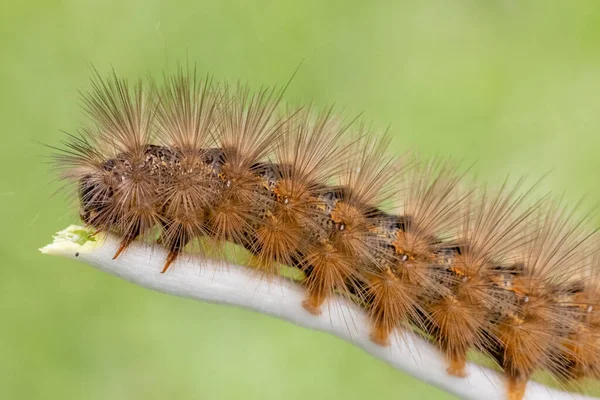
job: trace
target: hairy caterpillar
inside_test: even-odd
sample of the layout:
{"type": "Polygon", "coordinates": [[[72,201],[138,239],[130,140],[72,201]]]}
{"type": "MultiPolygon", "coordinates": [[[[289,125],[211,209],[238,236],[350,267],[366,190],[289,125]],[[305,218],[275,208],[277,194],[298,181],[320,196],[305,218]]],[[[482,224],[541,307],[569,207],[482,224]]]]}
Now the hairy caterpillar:
{"type": "Polygon", "coordinates": [[[301,270],[306,294],[303,307],[318,315],[326,298],[339,293],[364,308],[370,317],[373,342],[385,347],[392,336],[415,328],[446,356],[449,375],[464,376],[467,351],[475,349],[489,356],[507,375],[507,398],[521,399],[532,372],[546,370],[565,383],[599,376],[598,273],[597,237],[585,227],[589,216],[577,219],[576,212],[548,196],[536,201],[521,181],[489,189],[464,184],[464,173],[449,160],[424,160],[410,154],[401,157],[385,156],[389,135],[374,135],[370,127],[336,116],[330,108],[319,112],[310,107],[282,106],[283,90],[264,88],[254,92],[243,86],[232,87],[196,77],[195,71],[183,70],[166,76],[162,85],[139,81],[133,86],[113,74],[106,82],[96,74],[89,94],[84,95],[84,106],[93,123],[68,139],[56,160],[62,178],[78,188],[81,219],[98,232],[112,232],[121,237],[116,259],[136,240],[155,242],[169,252],[161,272],[166,272],[185,249],[214,257],[227,257],[230,242],[248,250],[249,264],[263,279],[277,274],[281,264],[301,270]]]}

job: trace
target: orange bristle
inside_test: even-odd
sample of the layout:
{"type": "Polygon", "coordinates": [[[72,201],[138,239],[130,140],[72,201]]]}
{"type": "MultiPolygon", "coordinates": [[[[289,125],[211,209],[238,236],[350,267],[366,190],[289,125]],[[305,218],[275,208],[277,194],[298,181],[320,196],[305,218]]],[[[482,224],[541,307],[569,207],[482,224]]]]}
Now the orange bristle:
{"type": "Polygon", "coordinates": [[[449,361],[448,373],[458,376],[465,376],[466,356],[470,348],[484,349],[485,332],[489,332],[490,319],[493,318],[493,308],[504,308],[502,297],[496,296],[495,286],[490,285],[490,277],[494,272],[493,266],[506,264],[512,251],[518,248],[527,238],[523,232],[525,222],[537,205],[521,210],[520,209],[527,196],[518,194],[521,181],[511,188],[506,183],[495,193],[490,194],[485,191],[470,198],[464,212],[460,229],[456,235],[457,253],[438,281],[442,289],[424,301],[427,316],[430,322],[429,331],[449,361]]]}
{"type": "Polygon", "coordinates": [[[359,299],[365,297],[364,286],[365,278],[361,271],[365,265],[378,262],[381,252],[374,244],[376,240],[375,231],[380,218],[380,212],[376,209],[394,194],[395,187],[394,182],[400,180],[405,164],[404,160],[385,155],[390,139],[386,136],[376,140],[366,138],[366,127],[360,126],[356,133],[360,138],[352,143],[351,151],[342,159],[339,187],[320,194],[325,201],[323,205],[326,218],[322,223],[321,237],[316,238],[312,251],[307,255],[304,269],[307,275],[305,282],[308,294],[303,306],[313,313],[317,313],[321,303],[336,291],[346,297],[353,295],[359,299]]]}
{"type": "Polygon", "coordinates": [[[513,279],[511,287],[505,289],[514,294],[514,301],[493,326],[493,333],[498,339],[499,347],[495,355],[508,377],[509,398],[521,399],[526,383],[536,369],[545,369],[563,375],[565,370],[565,362],[564,355],[573,355],[564,344],[568,343],[569,333],[576,331],[578,323],[574,313],[568,311],[565,307],[573,304],[569,292],[569,281],[586,265],[591,236],[580,229],[585,219],[575,224],[570,223],[575,219],[573,213],[563,212],[557,203],[552,202],[540,209],[529,228],[534,237],[519,248],[515,257],[521,266],[513,279]]]}
{"type": "MultiPolygon", "coordinates": [[[[159,221],[159,207],[156,196],[157,182],[156,177],[151,174],[147,158],[147,146],[151,140],[152,132],[152,123],[156,110],[156,92],[139,81],[132,87],[123,79],[118,78],[114,72],[108,81],[103,81],[97,73],[92,81],[92,91],[82,97],[86,112],[92,119],[97,131],[88,147],[97,146],[104,159],[104,163],[95,166],[95,171],[83,171],[89,168],[90,162],[80,162],[81,173],[85,174],[79,182],[91,200],[86,204],[89,208],[89,222],[99,230],[111,230],[117,232],[124,237],[115,258],[125,250],[129,244],[139,236],[144,234],[159,221]],[[103,197],[110,197],[109,201],[102,200],[103,197]]],[[[96,156],[96,150],[85,157],[96,156]]],[[[91,135],[88,129],[83,140],[91,135]]],[[[82,156],[78,161],[84,161],[82,156]]],[[[79,150],[86,151],[85,147],[79,150]]]]}
{"type": "Polygon", "coordinates": [[[316,222],[322,214],[322,204],[317,197],[323,190],[329,177],[337,171],[340,161],[344,156],[343,151],[337,143],[345,129],[331,114],[331,109],[316,115],[309,107],[297,113],[297,118],[288,121],[279,140],[275,157],[278,166],[274,168],[275,178],[264,183],[270,185],[269,189],[272,194],[270,206],[262,220],[257,243],[260,249],[257,253],[257,258],[263,266],[267,266],[273,261],[289,265],[301,266],[304,262],[303,257],[312,251],[315,245],[308,236],[311,231],[316,236],[321,235],[321,226],[316,222]]]}
{"type": "Polygon", "coordinates": [[[218,153],[211,149],[216,111],[221,101],[221,92],[213,86],[210,79],[200,80],[195,70],[180,70],[173,77],[165,77],[165,85],[162,92],[157,114],[157,125],[158,131],[164,139],[167,148],[154,147],[152,153],[153,172],[159,181],[159,189],[157,193],[162,214],[161,224],[162,228],[161,242],[170,252],[163,270],[164,273],[188,243],[195,238],[209,235],[207,225],[209,212],[217,202],[221,183],[218,178],[218,164],[213,160],[218,157],[218,153]]]}
{"type": "Polygon", "coordinates": [[[275,117],[275,113],[283,92],[264,88],[252,94],[247,87],[239,86],[233,94],[229,88],[224,88],[223,100],[218,110],[215,138],[221,151],[221,167],[218,175],[221,183],[218,197],[210,211],[209,223],[214,239],[218,242],[229,241],[243,245],[248,248],[255,246],[250,238],[256,238],[256,231],[259,227],[253,213],[257,206],[269,200],[267,194],[261,190],[262,182],[257,169],[263,159],[273,151],[282,131],[284,120],[275,117]]]}
{"type": "Polygon", "coordinates": [[[373,323],[372,339],[379,344],[389,344],[389,336],[395,329],[408,326],[411,321],[424,330],[424,325],[421,316],[423,311],[420,299],[424,294],[433,290],[435,282],[431,265],[438,257],[443,259],[443,252],[448,243],[443,240],[448,238],[453,226],[461,212],[464,198],[456,193],[460,176],[455,173],[455,169],[447,162],[433,160],[429,162],[420,163],[410,169],[404,182],[405,188],[401,194],[403,198],[398,216],[388,216],[377,231],[379,246],[383,246],[388,251],[380,261],[367,268],[367,297],[369,305],[369,313],[373,323]]]}
{"type": "Polygon", "coordinates": [[[566,366],[557,374],[565,381],[573,380],[577,381],[585,378],[600,379],[600,252],[594,248],[594,254],[590,255],[583,271],[577,271],[573,282],[576,287],[572,289],[568,300],[564,305],[569,311],[574,313],[576,324],[573,330],[568,333],[568,337],[564,339],[561,348],[561,354],[566,366]]]}

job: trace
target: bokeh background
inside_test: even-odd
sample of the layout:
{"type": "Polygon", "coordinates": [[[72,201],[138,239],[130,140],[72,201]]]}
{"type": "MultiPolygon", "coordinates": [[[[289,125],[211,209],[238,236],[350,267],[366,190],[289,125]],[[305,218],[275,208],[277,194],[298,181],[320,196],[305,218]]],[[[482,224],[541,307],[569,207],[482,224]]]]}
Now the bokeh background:
{"type": "Polygon", "coordinates": [[[78,90],[87,88],[90,62],[105,76],[112,66],[121,74],[132,77],[160,72],[187,60],[220,79],[248,81],[252,86],[285,82],[303,59],[303,64],[285,98],[295,102],[313,100],[318,105],[336,104],[382,126],[390,124],[395,135],[392,150],[399,152],[412,148],[427,154],[451,155],[467,163],[478,161],[473,172],[492,183],[507,174],[537,176],[553,171],[542,185],[573,200],[585,195],[594,202],[600,199],[600,139],[600,8],[597,1],[502,0],[412,1],[271,1],[42,0],[1,3],[0,17],[0,398],[7,399],[313,399],[450,399],[449,395],[404,375],[342,341],[248,311],[192,302],[141,289],[75,262],[43,256],[36,250],[50,241],[53,233],[77,221],[77,212],[60,196],[52,196],[58,186],[46,162],[49,152],[39,142],[57,146],[66,131],[73,132],[83,120],[79,107],[78,90]]]}

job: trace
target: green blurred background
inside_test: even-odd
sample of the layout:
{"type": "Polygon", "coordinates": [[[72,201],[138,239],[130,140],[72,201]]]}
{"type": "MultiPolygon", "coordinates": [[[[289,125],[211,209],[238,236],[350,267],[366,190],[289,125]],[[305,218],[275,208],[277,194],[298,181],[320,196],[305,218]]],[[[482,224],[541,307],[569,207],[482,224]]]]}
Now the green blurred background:
{"type": "Polygon", "coordinates": [[[383,126],[391,123],[397,153],[412,148],[428,154],[451,155],[468,163],[479,160],[473,170],[486,180],[495,181],[508,173],[538,175],[554,170],[542,185],[573,200],[585,194],[593,201],[599,200],[600,140],[600,7],[597,1],[504,0],[410,1],[163,1],[4,1],[0,7],[0,225],[1,270],[0,275],[0,399],[328,399],[450,399],[449,395],[406,376],[338,339],[247,311],[192,302],[144,290],[80,264],[39,254],[37,249],[50,241],[53,233],[77,221],[77,212],[60,196],[51,196],[58,186],[45,160],[49,152],[37,142],[58,145],[64,130],[73,132],[83,120],[79,110],[78,90],[87,88],[90,62],[106,75],[112,66],[125,76],[154,75],[187,59],[221,79],[246,81],[255,86],[286,81],[301,61],[305,60],[286,97],[293,102],[313,100],[320,106],[334,102],[350,112],[364,112],[365,117],[383,126]]]}

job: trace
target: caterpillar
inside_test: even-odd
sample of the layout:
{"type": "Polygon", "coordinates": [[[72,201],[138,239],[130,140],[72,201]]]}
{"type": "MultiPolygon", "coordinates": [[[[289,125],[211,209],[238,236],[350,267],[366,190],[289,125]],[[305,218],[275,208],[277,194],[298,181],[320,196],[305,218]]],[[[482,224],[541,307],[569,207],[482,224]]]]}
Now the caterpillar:
{"type": "Polygon", "coordinates": [[[162,82],[138,80],[133,84],[113,73],[105,80],[95,71],[90,90],[82,95],[84,112],[91,122],[67,138],[53,158],[60,177],[77,195],[80,219],[95,231],[116,234],[121,242],[113,258],[119,258],[135,240],[156,244],[168,251],[161,273],[167,273],[181,255],[196,254],[224,259],[235,256],[232,245],[248,254],[248,265],[260,280],[278,275],[283,265],[298,271],[305,295],[302,307],[317,316],[328,298],[339,294],[363,308],[369,317],[372,341],[383,348],[403,332],[416,331],[433,344],[447,359],[447,374],[465,378],[468,351],[476,350],[487,356],[507,376],[506,398],[522,400],[527,382],[536,371],[546,371],[566,385],[600,377],[600,274],[597,232],[589,227],[593,213],[580,215],[578,206],[568,207],[559,197],[535,195],[535,185],[528,187],[523,179],[494,186],[466,182],[468,170],[447,158],[426,158],[410,152],[400,156],[386,154],[392,135],[334,112],[333,107],[317,110],[313,105],[293,106],[282,102],[286,87],[251,90],[248,86],[222,84],[187,67],[165,75],[162,82]]]}

